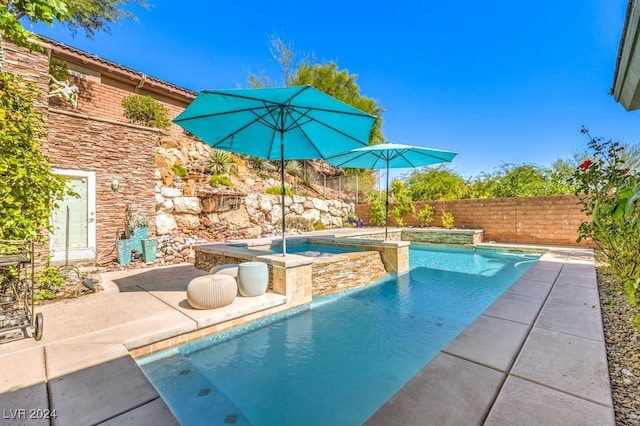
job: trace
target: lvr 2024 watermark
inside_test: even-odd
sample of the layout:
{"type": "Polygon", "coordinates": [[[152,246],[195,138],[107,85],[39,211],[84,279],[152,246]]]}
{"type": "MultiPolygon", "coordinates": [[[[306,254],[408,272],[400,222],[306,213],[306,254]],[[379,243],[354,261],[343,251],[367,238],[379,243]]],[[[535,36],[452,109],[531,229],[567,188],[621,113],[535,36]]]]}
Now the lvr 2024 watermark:
{"type": "Polygon", "coordinates": [[[2,412],[3,416],[2,418],[6,420],[16,420],[20,419],[24,420],[45,419],[54,419],[57,417],[56,410],[42,409],[31,409],[17,408],[15,409],[3,409],[2,412]]]}

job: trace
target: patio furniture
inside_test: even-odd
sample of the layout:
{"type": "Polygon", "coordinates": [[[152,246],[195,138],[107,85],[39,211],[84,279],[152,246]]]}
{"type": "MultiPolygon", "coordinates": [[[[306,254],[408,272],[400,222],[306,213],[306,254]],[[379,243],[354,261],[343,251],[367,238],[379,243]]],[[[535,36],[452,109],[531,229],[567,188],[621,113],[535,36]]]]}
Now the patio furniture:
{"type": "Polygon", "coordinates": [[[217,265],[213,267],[209,270],[209,274],[213,275],[216,274],[223,274],[231,276],[236,279],[238,275],[238,264],[231,263],[229,264],[225,264],[217,265]]]}
{"type": "Polygon", "coordinates": [[[187,301],[194,309],[213,309],[222,307],[232,303],[238,291],[237,281],[232,277],[224,274],[218,274],[214,275],[206,275],[194,278],[189,283],[187,289],[187,301]]]}
{"type": "Polygon", "coordinates": [[[237,281],[238,283],[238,289],[241,295],[247,297],[252,297],[261,295],[265,293],[268,285],[269,276],[267,264],[262,262],[244,262],[239,264],[237,281]]]}

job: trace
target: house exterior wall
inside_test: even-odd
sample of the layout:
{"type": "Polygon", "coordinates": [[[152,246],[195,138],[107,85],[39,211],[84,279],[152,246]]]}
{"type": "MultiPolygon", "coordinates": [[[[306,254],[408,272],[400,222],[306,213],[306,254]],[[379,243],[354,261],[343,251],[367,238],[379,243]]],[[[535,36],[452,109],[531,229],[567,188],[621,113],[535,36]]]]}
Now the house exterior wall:
{"type": "Polygon", "coordinates": [[[96,215],[97,259],[99,263],[115,260],[114,244],[117,236],[124,231],[127,207],[143,212],[151,219],[149,223],[149,237],[155,236],[155,167],[154,148],[162,133],[157,130],[93,118],[65,111],[51,109],[49,115],[49,139],[43,151],[50,157],[52,166],[65,169],[78,169],[96,171],[96,215]],[[112,179],[118,179],[119,187],[115,192],[111,187],[112,179]]]}
{"type": "MultiPolygon", "coordinates": [[[[82,67],[88,78],[80,78],[71,74],[70,83],[80,87],[78,108],[74,109],[56,98],[49,98],[49,59],[52,51],[48,48],[41,52],[28,52],[3,39],[4,58],[2,70],[21,75],[38,86],[42,92],[42,99],[38,106],[43,113],[49,136],[41,148],[49,158],[51,167],[63,169],[95,171],[96,177],[96,251],[98,263],[115,259],[114,242],[118,233],[124,230],[125,213],[128,205],[147,214],[151,218],[148,236],[153,237],[155,232],[155,147],[164,131],[128,124],[122,114],[121,99],[134,92],[134,85],[103,84],[98,72],[92,71],[86,66],[82,67]],[[111,190],[111,182],[115,177],[121,183],[117,191],[111,190]]],[[[37,257],[46,263],[48,248],[39,247],[37,257]]],[[[177,113],[184,107],[171,104],[171,110],[177,113]]],[[[73,71],[74,65],[69,64],[69,69],[73,71]]]]}
{"type": "MultiPolygon", "coordinates": [[[[435,215],[431,226],[441,226],[441,219],[443,210],[454,215],[456,229],[484,229],[484,242],[491,241],[510,243],[568,245],[578,245],[576,241],[578,237],[577,229],[582,222],[588,220],[587,216],[581,212],[577,196],[571,195],[558,195],[554,196],[473,199],[420,202],[414,203],[416,213],[423,209],[427,203],[435,208],[435,215]]],[[[370,204],[358,204],[355,212],[366,224],[370,224],[370,204]]],[[[405,226],[418,226],[414,216],[407,216],[403,219],[405,226]]],[[[397,225],[391,213],[388,221],[391,227],[397,225]]],[[[388,210],[392,212],[395,205],[391,202],[388,210]]],[[[580,245],[589,246],[590,242],[583,241],[580,245]]]]}

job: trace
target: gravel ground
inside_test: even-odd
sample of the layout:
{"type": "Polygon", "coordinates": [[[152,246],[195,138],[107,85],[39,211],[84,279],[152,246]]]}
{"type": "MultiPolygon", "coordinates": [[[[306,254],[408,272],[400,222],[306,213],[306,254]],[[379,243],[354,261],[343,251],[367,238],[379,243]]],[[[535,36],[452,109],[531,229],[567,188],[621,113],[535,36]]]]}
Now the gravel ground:
{"type": "Polygon", "coordinates": [[[600,266],[597,271],[601,307],[613,401],[617,425],[640,425],[640,334],[633,323],[633,317],[622,285],[616,277],[607,273],[600,266]]]}

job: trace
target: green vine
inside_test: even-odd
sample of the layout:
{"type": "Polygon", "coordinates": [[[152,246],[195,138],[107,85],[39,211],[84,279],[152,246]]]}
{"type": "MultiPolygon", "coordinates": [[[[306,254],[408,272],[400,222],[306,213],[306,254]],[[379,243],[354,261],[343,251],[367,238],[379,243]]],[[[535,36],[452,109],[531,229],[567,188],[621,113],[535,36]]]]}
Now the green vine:
{"type": "Polygon", "coordinates": [[[0,235],[0,239],[20,240],[29,239],[44,241],[41,229],[51,230],[49,219],[52,211],[67,193],[65,178],[54,173],[49,164],[49,160],[41,150],[42,141],[46,140],[46,127],[41,113],[34,105],[41,95],[35,85],[26,81],[20,76],[5,72],[0,72],[0,183],[0,235]]]}

